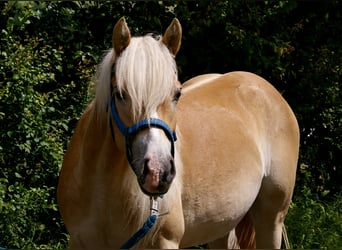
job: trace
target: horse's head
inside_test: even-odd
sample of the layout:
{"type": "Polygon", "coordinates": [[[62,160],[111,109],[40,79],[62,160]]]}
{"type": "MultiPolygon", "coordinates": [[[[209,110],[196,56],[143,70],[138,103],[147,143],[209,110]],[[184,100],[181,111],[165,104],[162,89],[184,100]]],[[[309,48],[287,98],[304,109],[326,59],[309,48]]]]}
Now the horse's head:
{"type": "Polygon", "coordinates": [[[181,27],[177,19],[174,19],[162,37],[156,39],[149,35],[141,37],[131,37],[130,32],[124,18],[121,18],[114,27],[112,40],[114,53],[114,61],[112,77],[112,91],[111,108],[113,116],[115,141],[119,149],[126,153],[127,158],[137,178],[143,192],[153,196],[167,192],[175,176],[174,153],[175,130],[176,126],[175,107],[180,95],[181,86],[178,81],[176,64],[174,58],[180,48],[181,38],[181,27]]]}

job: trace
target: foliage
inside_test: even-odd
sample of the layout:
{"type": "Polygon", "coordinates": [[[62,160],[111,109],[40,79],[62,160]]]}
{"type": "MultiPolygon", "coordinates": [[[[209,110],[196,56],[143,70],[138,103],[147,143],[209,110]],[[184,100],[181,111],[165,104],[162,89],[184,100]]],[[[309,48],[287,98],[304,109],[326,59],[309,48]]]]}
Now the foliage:
{"type": "Polygon", "coordinates": [[[1,237],[0,242],[1,246],[16,248],[29,247],[33,248],[65,238],[65,233],[56,207],[55,194],[55,188],[66,142],[65,135],[72,133],[69,129],[69,122],[78,117],[83,107],[81,102],[87,94],[79,93],[80,98],[74,94],[77,85],[72,81],[64,83],[57,82],[58,77],[63,73],[68,73],[63,64],[64,51],[59,47],[53,47],[45,42],[42,37],[28,34],[26,30],[32,22],[40,17],[39,9],[34,10],[33,5],[20,2],[16,6],[13,2],[5,5],[2,11],[2,18],[6,17],[5,24],[1,31],[1,43],[0,72],[1,86],[0,90],[1,104],[0,114],[1,134],[0,161],[1,170],[0,179],[0,205],[1,237]]]}
{"type": "Polygon", "coordinates": [[[60,231],[61,236],[57,238],[52,234],[52,230],[45,227],[51,226],[51,223],[55,223],[60,224],[57,212],[57,206],[54,201],[49,192],[54,188],[44,186],[37,188],[25,188],[23,184],[16,182],[10,185],[7,180],[2,179],[0,183],[0,220],[1,222],[0,229],[2,237],[1,242],[2,246],[9,246],[16,249],[23,248],[27,249],[48,248],[52,246],[59,248],[67,246],[66,235],[60,231]]]}
{"type": "Polygon", "coordinates": [[[342,242],[341,238],[342,232],[341,216],[342,212],[342,197],[338,196],[331,202],[322,201],[317,194],[313,194],[308,187],[304,187],[300,195],[299,195],[294,199],[294,203],[291,204],[289,212],[286,218],[286,222],[289,240],[290,238],[291,249],[301,248],[304,249],[333,249],[331,248],[338,249],[342,247],[342,242]]]}
{"type": "MultiPolygon", "coordinates": [[[[314,249],[321,249],[342,248],[342,243],[341,237],[342,233],[342,220],[341,216],[342,212],[342,194],[338,194],[327,201],[320,195],[310,188],[313,176],[306,168],[308,167],[302,164],[299,169],[301,173],[304,185],[298,191],[293,198],[293,202],[290,207],[285,223],[287,227],[288,236],[290,240],[291,248],[314,249]]],[[[324,194],[327,196],[328,192],[324,194]]]]}
{"type": "Polygon", "coordinates": [[[341,39],[334,39],[342,30],[340,25],[342,18],[341,14],[338,10],[342,5],[338,1],[324,4],[317,3],[299,6],[297,13],[293,14],[296,23],[290,30],[295,36],[292,43],[296,50],[289,58],[293,63],[289,67],[287,77],[288,81],[297,82],[287,94],[288,99],[292,102],[302,129],[301,134],[301,149],[300,162],[306,166],[306,170],[298,173],[298,182],[304,185],[306,171],[310,171],[312,177],[310,182],[305,183],[312,190],[316,192],[323,198],[328,191],[333,196],[342,192],[340,178],[342,173],[341,164],[337,157],[342,147],[341,129],[342,125],[342,101],[341,97],[342,61],[342,54],[341,39]],[[308,13],[307,17],[303,18],[300,13],[305,9],[308,13]],[[307,38],[308,34],[311,38],[307,38]]]}
{"type": "Polygon", "coordinates": [[[287,221],[292,247],[318,248],[325,247],[341,247],[340,235],[341,231],[341,164],[338,157],[342,147],[341,132],[342,115],[340,82],[342,75],[341,1],[311,2],[290,0],[266,1],[176,1],[51,1],[19,1],[0,2],[1,15],[0,20],[1,40],[0,63],[0,134],[1,138],[0,153],[0,246],[12,248],[35,248],[42,247],[65,248],[67,236],[58,212],[55,197],[58,174],[64,152],[77,121],[93,94],[91,89],[96,66],[105,50],[111,47],[112,27],[120,16],[125,16],[134,36],[151,32],[161,34],[173,17],[177,16],[183,27],[182,46],[177,58],[181,82],[201,73],[243,70],[257,73],[269,80],[284,96],[295,112],[301,129],[301,148],[294,202],[291,207],[287,221]]]}

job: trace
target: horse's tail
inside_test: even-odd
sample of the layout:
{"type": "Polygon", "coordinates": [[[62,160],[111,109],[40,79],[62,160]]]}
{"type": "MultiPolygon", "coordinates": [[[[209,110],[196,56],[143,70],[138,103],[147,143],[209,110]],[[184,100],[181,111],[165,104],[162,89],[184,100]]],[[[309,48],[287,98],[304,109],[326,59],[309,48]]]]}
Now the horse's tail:
{"type": "MultiPolygon", "coordinates": [[[[235,230],[237,241],[241,249],[247,249],[256,248],[255,231],[252,220],[248,214],[245,215],[245,216],[239,223],[236,227],[235,230]]],[[[284,223],[282,226],[282,235],[283,243],[285,247],[285,249],[290,249],[291,247],[288,237],[286,227],[284,223]]]]}
{"type": "Polygon", "coordinates": [[[250,214],[246,214],[244,218],[240,221],[238,225],[236,226],[235,231],[237,238],[238,243],[241,249],[247,249],[256,248],[255,231],[252,220],[251,219],[249,215],[250,214]]]}
{"type": "Polygon", "coordinates": [[[283,242],[285,246],[285,249],[291,249],[291,247],[288,237],[286,227],[284,223],[283,222],[282,229],[283,242]]]}

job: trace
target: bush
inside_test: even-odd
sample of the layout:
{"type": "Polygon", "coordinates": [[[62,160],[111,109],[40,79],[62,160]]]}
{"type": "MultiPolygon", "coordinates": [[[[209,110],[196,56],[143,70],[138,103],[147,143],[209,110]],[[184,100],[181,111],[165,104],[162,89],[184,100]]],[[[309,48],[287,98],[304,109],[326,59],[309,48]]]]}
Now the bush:
{"type": "MultiPolygon", "coordinates": [[[[0,232],[0,245],[9,248],[35,248],[44,246],[47,244],[65,248],[66,236],[61,219],[58,212],[55,199],[58,174],[67,142],[66,137],[72,133],[69,123],[78,117],[86,102],[88,81],[81,81],[79,86],[72,81],[61,83],[56,81],[62,73],[68,73],[64,68],[65,55],[61,47],[56,48],[45,43],[44,39],[34,34],[27,34],[28,28],[34,20],[40,18],[41,13],[38,7],[29,2],[11,2],[2,6],[1,18],[5,21],[1,31],[1,38],[2,46],[0,58],[0,98],[1,102],[0,117],[1,130],[0,165],[1,170],[0,177],[0,219],[1,223],[0,232]]],[[[83,72],[87,74],[86,67],[83,72]]]]}
{"type": "Polygon", "coordinates": [[[309,249],[337,249],[342,248],[342,238],[341,240],[342,230],[341,218],[342,210],[342,196],[340,195],[336,196],[333,200],[329,202],[321,200],[318,195],[312,194],[310,189],[304,188],[301,194],[295,197],[294,202],[291,204],[289,212],[286,219],[287,230],[291,248],[296,249],[296,248],[309,249]]]}
{"type": "Polygon", "coordinates": [[[51,192],[53,188],[44,186],[37,188],[27,188],[19,182],[15,182],[14,184],[9,184],[4,178],[0,182],[0,222],[1,220],[0,231],[2,236],[1,241],[1,245],[11,248],[23,249],[50,248],[52,245],[55,248],[65,248],[67,245],[67,237],[65,233],[53,231],[57,235],[52,235],[51,227],[53,222],[59,226],[60,222],[58,210],[53,197],[51,197],[51,192]]]}

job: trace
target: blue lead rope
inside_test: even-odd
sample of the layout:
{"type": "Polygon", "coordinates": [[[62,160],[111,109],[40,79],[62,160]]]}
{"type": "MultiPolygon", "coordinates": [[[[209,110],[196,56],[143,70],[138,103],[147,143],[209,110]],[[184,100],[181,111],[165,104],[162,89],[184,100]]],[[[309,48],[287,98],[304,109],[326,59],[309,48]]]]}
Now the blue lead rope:
{"type": "Polygon", "coordinates": [[[142,228],[137,231],[129,240],[120,247],[120,249],[128,249],[132,247],[144,237],[151,229],[154,225],[157,219],[157,215],[154,214],[154,215],[149,216],[147,220],[142,227],[142,228]]]}

